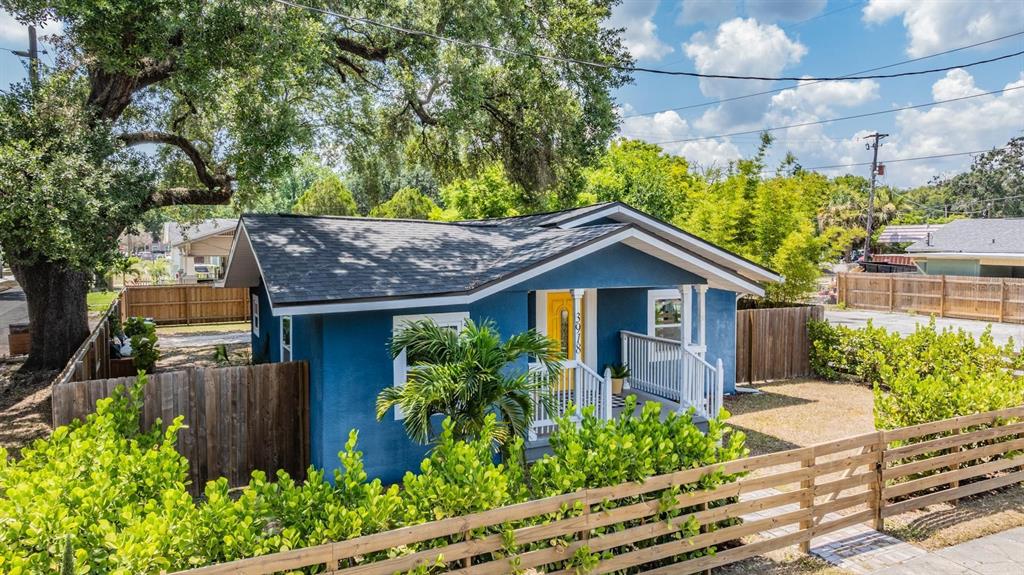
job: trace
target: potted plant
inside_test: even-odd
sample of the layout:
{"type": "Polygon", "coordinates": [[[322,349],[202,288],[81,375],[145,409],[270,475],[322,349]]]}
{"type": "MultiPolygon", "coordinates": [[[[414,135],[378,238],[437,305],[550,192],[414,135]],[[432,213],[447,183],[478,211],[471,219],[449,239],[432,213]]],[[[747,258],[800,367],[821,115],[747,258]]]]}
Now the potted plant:
{"type": "Polygon", "coordinates": [[[609,368],[611,376],[612,388],[612,392],[617,395],[622,393],[624,385],[624,380],[629,377],[631,374],[628,364],[611,364],[609,368]]]}

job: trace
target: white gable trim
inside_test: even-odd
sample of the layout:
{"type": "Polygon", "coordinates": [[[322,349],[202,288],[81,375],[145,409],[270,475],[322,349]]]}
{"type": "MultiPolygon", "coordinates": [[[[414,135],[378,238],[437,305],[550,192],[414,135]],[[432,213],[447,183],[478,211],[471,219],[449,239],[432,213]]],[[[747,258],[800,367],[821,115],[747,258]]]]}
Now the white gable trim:
{"type": "Polygon", "coordinates": [[[320,314],[397,309],[434,306],[467,305],[511,287],[617,243],[622,243],[708,279],[709,285],[727,290],[763,296],[764,291],[760,286],[743,277],[717,267],[646,231],[635,228],[628,228],[611,234],[584,246],[470,293],[442,296],[431,296],[350,302],[270,307],[273,315],[289,315],[320,314]]]}
{"type": "Polygon", "coordinates": [[[613,204],[605,208],[570,219],[558,225],[562,228],[574,228],[604,218],[616,215],[624,216],[632,223],[669,236],[690,248],[707,252],[750,274],[757,281],[783,282],[782,276],[772,273],[757,265],[736,256],[710,243],[685,233],[646,214],[621,204],[613,204]]]}
{"type": "MultiPolygon", "coordinates": [[[[247,248],[256,266],[258,277],[266,287],[265,277],[259,259],[256,255],[250,238],[246,229],[240,220],[238,225],[240,229],[235,234],[229,254],[228,258],[228,266],[225,272],[223,281],[217,283],[217,287],[258,287],[258,281],[256,285],[243,285],[244,281],[237,284],[231,281],[231,272],[236,261],[236,253],[239,248],[239,238],[244,236],[245,246],[241,249],[247,248]]],[[[288,314],[279,314],[274,311],[274,305],[271,297],[269,291],[267,291],[267,297],[270,309],[270,316],[286,315],[288,314]]]]}

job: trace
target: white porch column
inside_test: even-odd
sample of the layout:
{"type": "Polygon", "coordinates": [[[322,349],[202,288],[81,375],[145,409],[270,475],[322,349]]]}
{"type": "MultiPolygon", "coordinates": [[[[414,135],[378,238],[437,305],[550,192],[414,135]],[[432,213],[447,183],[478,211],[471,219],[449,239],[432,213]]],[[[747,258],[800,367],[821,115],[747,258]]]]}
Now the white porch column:
{"type": "Polygon", "coordinates": [[[681,295],[681,310],[682,314],[681,321],[681,342],[684,346],[689,346],[692,342],[693,319],[692,308],[692,285],[680,285],[678,288],[681,295]]]}
{"type": "Polygon", "coordinates": [[[575,360],[582,363],[583,345],[581,334],[585,333],[583,332],[584,311],[582,301],[585,291],[584,289],[572,289],[571,292],[573,299],[573,322],[571,330],[572,336],[571,344],[573,347],[575,360]]]}
{"type": "Polygon", "coordinates": [[[707,344],[706,339],[706,295],[708,288],[707,284],[700,284],[697,286],[698,298],[698,339],[697,343],[701,348],[700,356],[703,360],[707,344]]]}

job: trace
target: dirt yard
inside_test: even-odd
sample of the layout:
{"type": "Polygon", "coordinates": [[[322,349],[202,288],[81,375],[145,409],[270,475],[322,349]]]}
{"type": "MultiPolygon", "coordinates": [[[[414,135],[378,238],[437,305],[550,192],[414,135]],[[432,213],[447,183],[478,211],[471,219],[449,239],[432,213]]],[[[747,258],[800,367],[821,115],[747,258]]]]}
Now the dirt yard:
{"type": "MultiPolygon", "coordinates": [[[[730,425],[747,433],[749,447],[754,455],[800,447],[873,431],[873,392],[866,386],[850,383],[833,383],[815,380],[795,380],[745,386],[762,392],[758,394],[742,394],[726,398],[725,406],[732,414],[730,425]]],[[[1024,525],[1024,486],[1019,484],[1004,489],[891,517],[886,520],[887,531],[894,536],[926,549],[938,549],[1024,525]]],[[[727,574],[753,572],[780,575],[830,575],[843,572],[802,558],[789,549],[779,554],[756,558],[720,571],[727,574]]]]}
{"type": "Polygon", "coordinates": [[[0,363],[0,447],[7,449],[10,455],[17,456],[21,449],[36,439],[44,437],[50,433],[52,416],[51,407],[50,381],[54,374],[46,373],[30,377],[17,373],[22,362],[6,360],[0,363]]]}

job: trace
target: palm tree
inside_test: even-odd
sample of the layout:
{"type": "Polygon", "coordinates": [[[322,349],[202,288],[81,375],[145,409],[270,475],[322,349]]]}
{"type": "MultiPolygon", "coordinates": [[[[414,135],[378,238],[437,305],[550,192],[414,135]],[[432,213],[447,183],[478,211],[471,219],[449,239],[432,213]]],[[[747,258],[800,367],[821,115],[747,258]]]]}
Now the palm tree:
{"type": "Polygon", "coordinates": [[[451,418],[456,436],[462,439],[476,439],[486,432],[485,419],[489,413],[497,413],[499,420],[488,438],[500,448],[514,436],[525,436],[531,426],[537,401],[550,403],[544,379],[531,378],[527,371],[510,366],[525,355],[543,366],[550,378],[555,376],[561,368],[562,355],[554,341],[532,330],[512,336],[503,342],[494,322],[489,319],[478,324],[469,319],[461,331],[439,326],[430,319],[411,323],[394,337],[390,345],[393,357],[397,357],[405,350],[410,368],[405,385],[386,388],[377,397],[377,419],[381,420],[392,406],[403,411],[405,428],[411,439],[426,445],[433,436],[431,417],[438,414],[451,418]]]}

